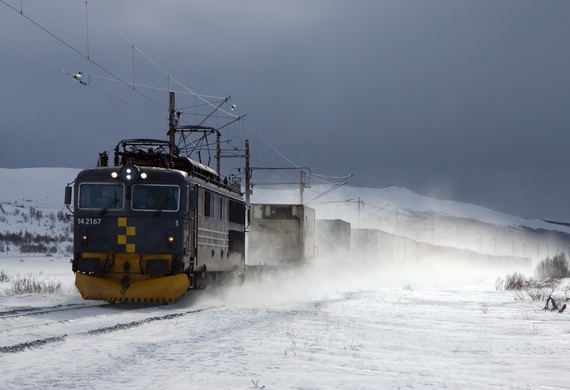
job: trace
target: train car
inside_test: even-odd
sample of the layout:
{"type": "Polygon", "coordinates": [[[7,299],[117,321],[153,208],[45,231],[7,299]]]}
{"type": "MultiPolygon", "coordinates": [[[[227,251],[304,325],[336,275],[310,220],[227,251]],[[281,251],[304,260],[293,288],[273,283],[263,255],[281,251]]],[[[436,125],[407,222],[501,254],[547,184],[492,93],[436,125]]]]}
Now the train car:
{"type": "Polygon", "coordinates": [[[74,231],[74,249],[72,268],[76,278],[75,284],[84,299],[111,301],[171,302],[177,299],[189,289],[202,289],[210,282],[229,275],[242,275],[245,264],[245,203],[239,190],[229,185],[212,169],[187,157],[180,156],[169,141],[145,139],[122,140],[115,149],[114,166],[109,166],[107,153],[102,153],[97,167],[80,171],[72,186],[66,187],[66,204],[73,205],[74,231]]]}
{"type": "Polygon", "coordinates": [[[316,257],[315,240],[315,210],[308,206],[297,204],[250,204],[250,223],[248,231],[248,242],[247,257],[248,265],[291,266],[305,263],[316,257]]]}
{"type": "Polygon", "coordinates": [[[386,259],[384,255],[386,249],[384,237],[385,233],[378,229],[354,228],[351,231],[351,251],[353,256],[362,260],[363,261],[377,261],[381,259],[386,259]]]}
{"type": "Polygon", "coordinates": [[[335,259],[340,260],[348,258],[350,255],[351,241],[351,226],[350,222],[345,221],[338,219],[316,219],[316,240],[319,256],[321,258],[335,259]]]}

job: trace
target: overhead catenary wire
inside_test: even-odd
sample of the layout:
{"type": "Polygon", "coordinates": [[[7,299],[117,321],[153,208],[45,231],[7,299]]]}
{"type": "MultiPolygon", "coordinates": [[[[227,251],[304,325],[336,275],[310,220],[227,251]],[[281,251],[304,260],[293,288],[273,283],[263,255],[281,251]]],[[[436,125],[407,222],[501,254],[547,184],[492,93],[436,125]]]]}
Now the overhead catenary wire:
{"type": "MultiPolygon", "coordinates": [[[[22,12],[19,11],[4,0],[0,0],[0,2],[8,7],[12,10],[20,15],[33,24],[65,46],[77,54],[86,59],[94,65],[115,79],[119,81],[126,86],[130,88],[130,87],[126,82],[98,63],[56,35],[22,12]]],[[[143,97],[163,110],[167,111],[167,108],[166,108],[135,89],[136,92],[143,97]]]]}
{"type": "MultiPolygon", "coordinates": [[[[254,127],[248,123],[244,122],[244,125],[253,133],[258,137],[277,154],[287,162],[297,169],[302,170],[303,168],[292,161],[287,157],[280,151],[263,135],[254,127]]],[[[345,180],[349,179],[353,174],[349,174],[341,177],[333,177],[322,175],[317,175],[311,172],[311,176],[327,177],[332,179],[345,180]]],[[[325,183],[330,184],[334,184],[333,182],[324,180],[319,180],[325,183]]]]}
{"type": "MultiPolygon", "coordinates": [[[[73,77],[75,73],[71,73],[67,71],[36,57],[7,45],[0,42],[0,46],[12,51],[20,55],[24,56],[44,65],[54,70],[65,74],[66,75],[73,77]]],[[[144,88],[164,92],[174,92],[177,94],[195,95],[195,93],[186,91],[167,89],[169,88],[159,87],[137,83],[133,83],[133,86],[140,88],[144,88]]],[[[81,72],[82,75],[85,75],[91,78],[99,79],[112,82],[123,83],[120,79],[102,76],[87,72],[81,72]]],[[[114,99],[122,102],[142,111],[150,113],[152,115],[157,116],[148,111],[134,105],[90,85],[88,86],[114,99]]],[[[206,99],[218,99],[223,102],[226,98],[212,95],[200,94],[200,96],[206,99]]],[[[194,108],[195,106],[181,107],[178,111],[186,109],[194,108]]],[[[202,103],[197,107],[202,106],[209,105],[211,104],[202,103]]]]}
{"type": "MultiPolygon", "coordinates": [[[[165,92],[175,92],[176,94],[187,95],[195,96],[197,93],[180,90],[175,90],[168,88],[153,86],[145,84],[137,83],[131,84],[136,87],[165,92]]],[[[122,83],[122,80],[114,78],[98,75],[92,73],[86,72],[82,73],[89,76],[92,78],[104,80],[106,81],[122,83]]],[[[199,96],[205,99],[209,99],[224,100],[224,97],[203,94],[199,94],[199,96]]],[[[179,111],[183,110],[207,105],[210,106],[216,103],[203,103],[198,105],[178,108],[179,111]]]]}
{"type": "MultiPolygon", "coordinates": [[[[132,42],[116,27],[86,0],[86,4],[92,9],[124,39],[138,52],[154,66],[170,79],[171,79],[181,87],[207,104],[216,109],[216,106],[196,93],[191,90],[183,84],[173,77],[141,50],[132,42]]],[[[218,110],[231,117],[237,118],[238,116],[224,110],[220,109],[218,110]]]]}
{"type": "MultiPolygon", "coordinates": [[[[0,42],[0,46],[24,56],[29,58],[66,75],[73,77],[75,74],[67,71],[63,69],[57,67],[49,63],[38,58],[21,51],[1,43],[0,42]]],[[[125,100],[104,91],[95,87],[89,83],[81,83],[92,89],[108,97],[130,106],[136,109],[158,118],[163,119],[162,117],[143,108],[137,106],[125,100]]],[[[89,76],[91,76],[86,73],[81,73],[89,76]]]]}
{"type": "Polygon", "coordinates": [[[40,63],[57,71],[65,74],[71,76],[73,76],[73,74],[68,72],[49,63],[31,55],[11,47],[4,44],[0,43],[0,46],[24,56],[29,58],[40,63]]]}
{"type": "MultiPolygon", "coordinates": [[[[302,169],[276,147],[259,131],[244,119],[246,115],[240,116],[221,108],[222,105],[229,98],[222,98],[213,96],[197,94],[168,73],[130,40],[89,2],[85,0],[86,46],[87,54],[83,53],[24,13],[22,3],[19,10],[9,4],[4,0],[0,0],[0,2],[18,14],[69,49],[84,58],[111,77],[100,76],[84,72],[79,72],[90,77],[103,79],[121,83],[164,111],[168,112],[167,108],[142,93],[138,88],[146,88],[165,91],[171,91],[170,84],[170,79],[184,90],[177,93],[190,95],[201,101],[203,105],[211,106],[215,112],[219,112],[228,117],[234,119],[229,123],[240,122],[270,149],[274,153],[295,168],[302,169]],[[91,58],[90,51],[90,42],[89,9],[93,10],[108,25],[127,42],[131,45],[132,55],[132,83],[128,83],[91,58]],[[154,87],[136,82],[135,71],[135,53],[139,53],[157,69],[166,76],[169,84],[167,89],[154,87]],[[222,104],[215,103],[210,101],[214,99],[222,99],[222,104]]],[[[320,197],[346,183],[353,174],[337,177],[318,174],[308,171],[310,178],[323,183],[332,184],[333,188],[318,197],[320,197]]],[[[161,117],[145,109],[139,107],[91,85],[88,85],[93,89],[111,98],[156,117],[161,117]]],[[[74,77],[76,75],[52,65],[35,57],[1,44],[4,47],[30,58],[67,75],[74,77]]],[[[223,116],[210,113],[205,119],[209,117],[215,118],[223,116]]]]}

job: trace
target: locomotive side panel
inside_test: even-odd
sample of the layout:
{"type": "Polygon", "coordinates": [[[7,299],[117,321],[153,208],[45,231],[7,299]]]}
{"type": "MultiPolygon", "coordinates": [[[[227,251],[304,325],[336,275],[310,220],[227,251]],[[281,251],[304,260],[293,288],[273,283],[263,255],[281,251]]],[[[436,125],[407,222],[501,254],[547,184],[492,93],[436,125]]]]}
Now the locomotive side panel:
{"type": "Polygon", "coordinates": [[[196,269],[201,271],[222,272],[238,271],[243,269],[245,258],[243,241],[245,240],[244,228],[245,218],[245,205],[240,201],[227,196],[208,187],[198,187],[197,214],[197,248],[196,269]],[[242,209],[236,211],[236,207],[242,209]]]}

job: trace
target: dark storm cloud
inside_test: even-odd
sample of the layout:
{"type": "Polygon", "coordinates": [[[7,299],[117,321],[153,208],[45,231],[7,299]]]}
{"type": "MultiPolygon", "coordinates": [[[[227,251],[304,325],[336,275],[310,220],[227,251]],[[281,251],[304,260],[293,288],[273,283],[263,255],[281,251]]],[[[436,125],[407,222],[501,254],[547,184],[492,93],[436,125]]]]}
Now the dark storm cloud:
{"type": "MultiPolygon", "coordinates": [[[[163,69],[195,92],[220,96],[230,95],[251,124],[292,161],[315,172],[339,176],[354,172],[353,185],[372,187],[403,186],[420,193],[479,204],[516,215],[570,221],[566,179],[570,117],[568,103],[570,56],[566,46],[570,31],[567,21],[570,5],[562,1],[287,1],[110,2],[97,0],[90,4],[163,69]]],[[[123,86],[94,81],[92,85],[150,112],[152,116],[71,81],[68,75],[0,46],[2,106],[0,158],[1,167],[58,166],[83,167],[93,165],[98,151],[111,149],[119,139],[133,137],[163,137],[167,113],[123,86]]],[[[166,88],[166,76],[138,55],[134,75],[131,45],[90,9],[88,40],[84,1],[22,2],[24,13],[80,51],[124,80],[166,88]]],[[[0,44],[25,52],[60,69],[105,74],[99,68],[0,3],[0,44]]],[[[253,134],[245,134],[255,145],[257,164],[285,165],[253,134]]],[[[167,92],[155,92],[152,100],[167,107],[167,92]]],[[[7,3],[20,9],[20,1],[7,3]]]]}

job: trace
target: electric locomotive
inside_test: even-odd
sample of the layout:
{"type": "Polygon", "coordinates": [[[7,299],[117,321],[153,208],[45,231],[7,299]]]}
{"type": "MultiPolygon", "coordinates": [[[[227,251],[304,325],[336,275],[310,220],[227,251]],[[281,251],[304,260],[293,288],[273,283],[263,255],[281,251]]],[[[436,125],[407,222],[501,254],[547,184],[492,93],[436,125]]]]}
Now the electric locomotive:
{"type": "Polygon", "coordinates": [[[109,166],[109,156],[104,152],[100,154],[97,167],[81,171],[73,183],[66,188],[65,204],[73,206],[74,230],[74,250],[72,265],[76,278],[75,285],[84,299],[110,301],[171,302],[177,299],[189,289],[204,289],[208,283],[229,276],[243,277],[245,262],[245,221],[246,205],[239,189],[222,180],[215,170],[180,154],[179,150],[172,142],[152,139],[121,140],[115,149],[114,164],[109,166]]]}

